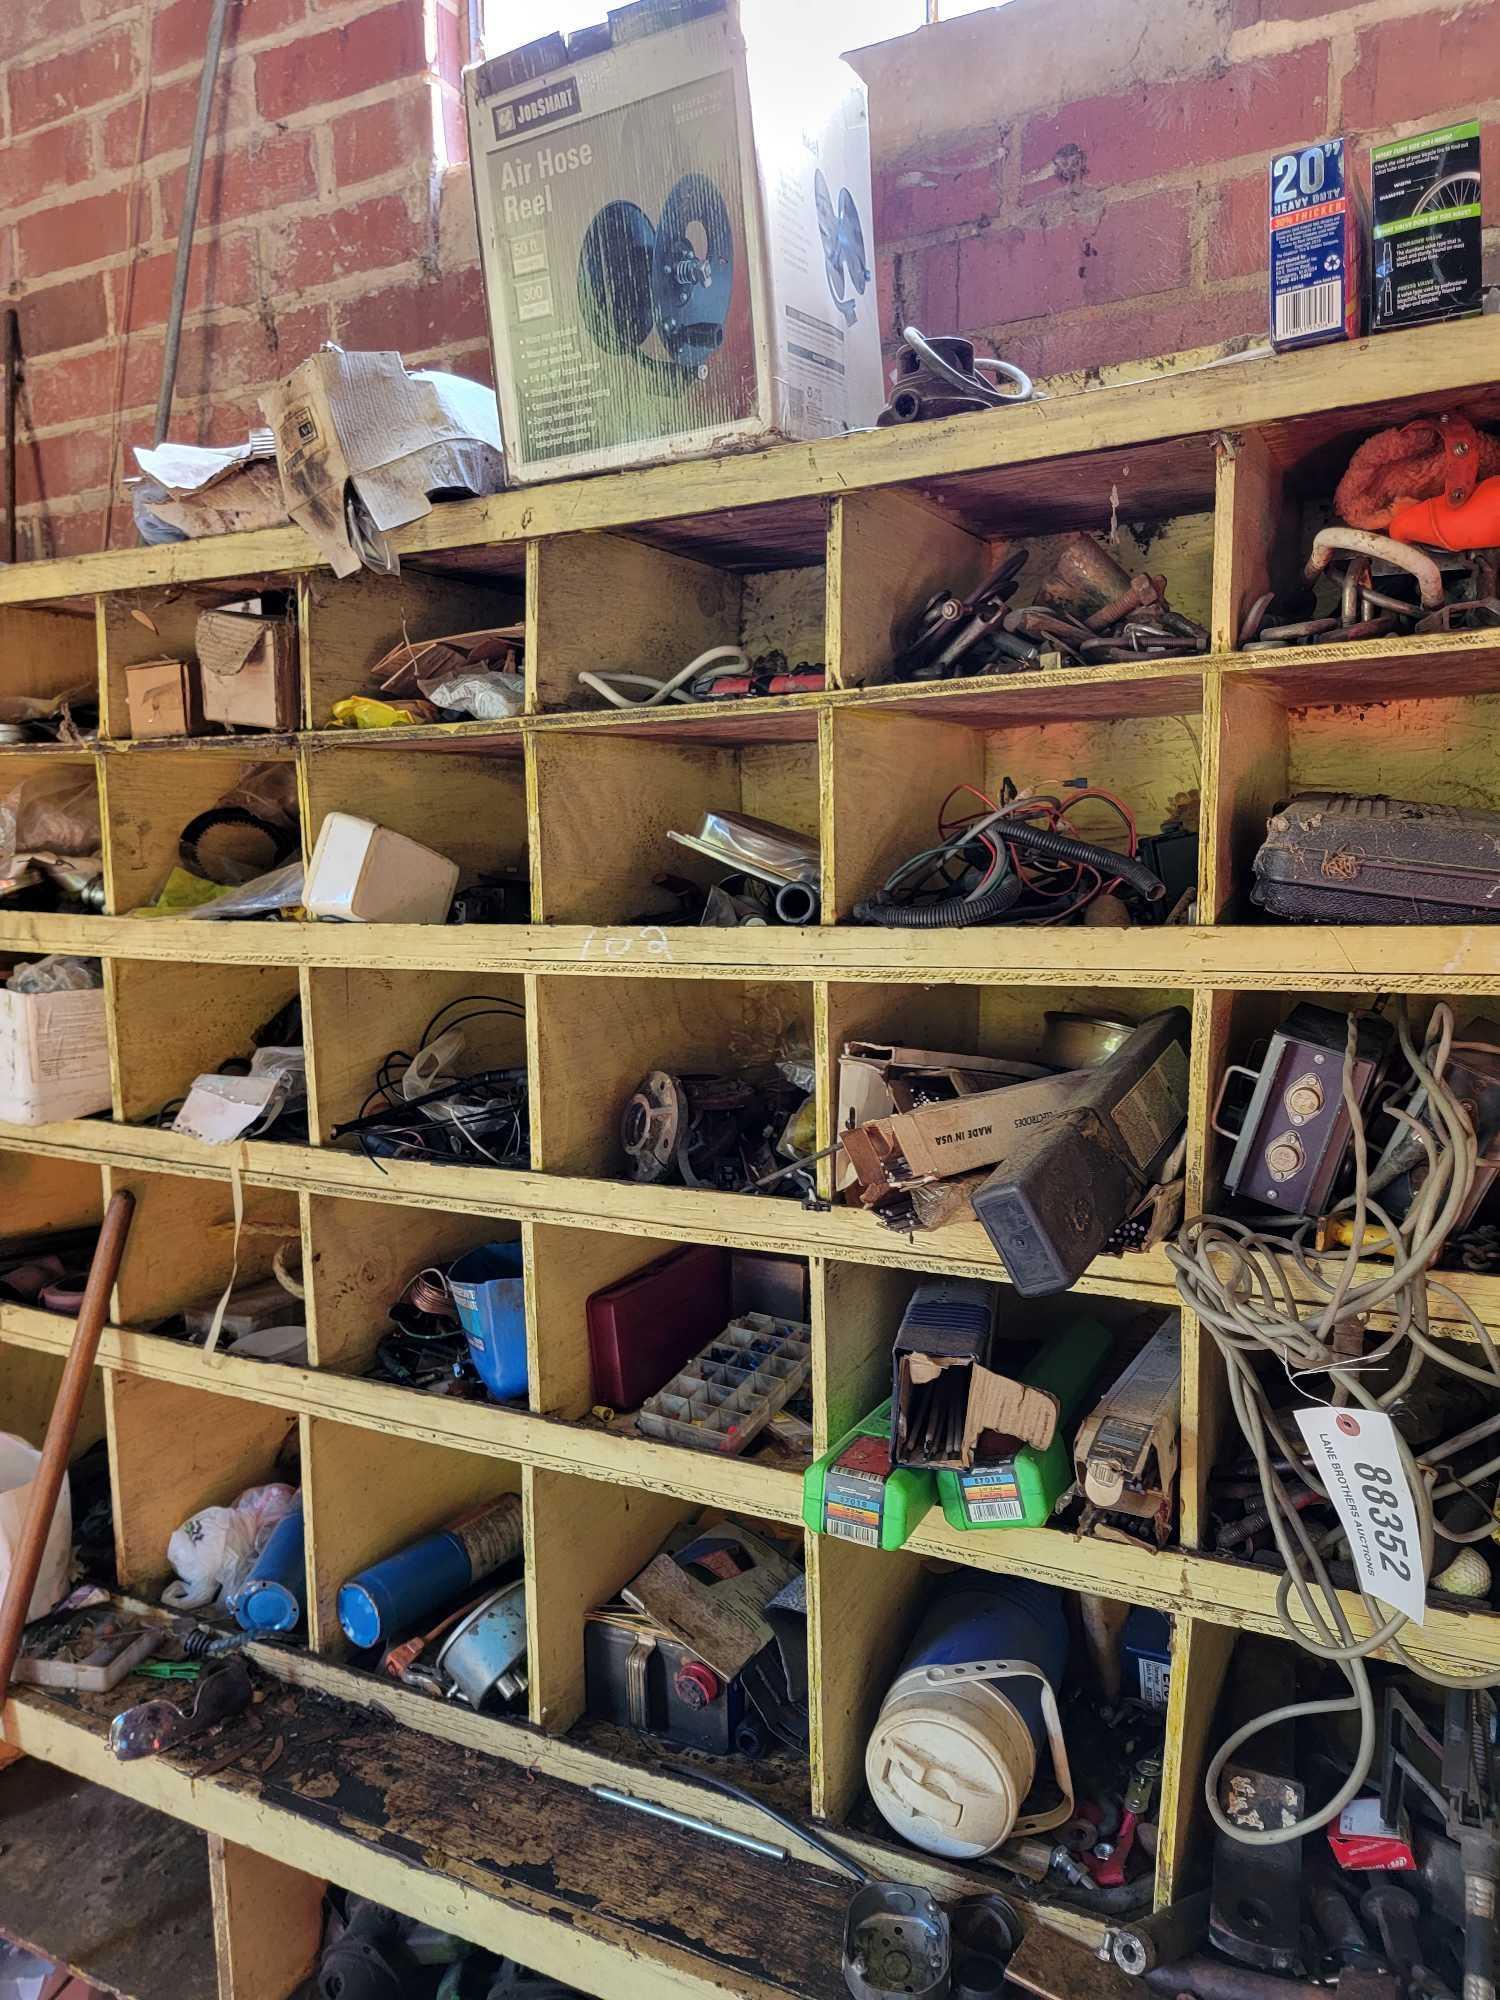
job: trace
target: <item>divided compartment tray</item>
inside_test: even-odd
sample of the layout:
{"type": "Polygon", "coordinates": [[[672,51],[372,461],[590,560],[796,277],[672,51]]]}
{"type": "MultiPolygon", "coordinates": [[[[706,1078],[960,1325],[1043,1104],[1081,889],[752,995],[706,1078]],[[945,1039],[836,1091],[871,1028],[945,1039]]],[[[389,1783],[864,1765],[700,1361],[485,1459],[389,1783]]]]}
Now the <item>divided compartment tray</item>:
{"type": "Polygon", "coordinates": [[[810,1325],[753,1312],[737,1317],[642,1406],[636,1420],[640,1435],[728,1456],[742,1453],[772,1419],[806,1384],[810,1370],[810,1325]]]}

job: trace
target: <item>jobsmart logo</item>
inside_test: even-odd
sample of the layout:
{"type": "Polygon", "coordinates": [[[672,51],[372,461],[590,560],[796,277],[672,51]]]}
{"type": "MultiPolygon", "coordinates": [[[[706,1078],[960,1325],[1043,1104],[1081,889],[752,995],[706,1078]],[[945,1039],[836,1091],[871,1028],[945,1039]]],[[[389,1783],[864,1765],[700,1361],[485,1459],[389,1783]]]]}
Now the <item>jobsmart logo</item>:
{"type": "Polygon", "coordinates": [[[543,89],[493,107],[493,119],[496,138],[504,138],[527,132],[579,112],[580,102],[576,79],[568,78],[549,85],[543,89]]]}

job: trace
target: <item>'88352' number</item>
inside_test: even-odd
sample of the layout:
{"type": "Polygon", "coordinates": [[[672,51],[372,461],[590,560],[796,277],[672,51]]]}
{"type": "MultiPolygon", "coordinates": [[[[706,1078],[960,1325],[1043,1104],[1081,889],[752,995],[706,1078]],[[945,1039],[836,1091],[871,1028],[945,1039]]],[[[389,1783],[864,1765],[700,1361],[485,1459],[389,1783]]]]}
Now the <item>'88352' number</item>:
{"type": "Polygon", "coordinates": [[[1368,1509],[1368,1517],[1382,1568],[1405,1581],[1411,1580],[1410,1551],[1402,1531],[1403,1523],[1394,1475],[1382,1465],[1355,1463],[1354,1473],[1362,1482],[1361,1492],[1368,1509]]]}

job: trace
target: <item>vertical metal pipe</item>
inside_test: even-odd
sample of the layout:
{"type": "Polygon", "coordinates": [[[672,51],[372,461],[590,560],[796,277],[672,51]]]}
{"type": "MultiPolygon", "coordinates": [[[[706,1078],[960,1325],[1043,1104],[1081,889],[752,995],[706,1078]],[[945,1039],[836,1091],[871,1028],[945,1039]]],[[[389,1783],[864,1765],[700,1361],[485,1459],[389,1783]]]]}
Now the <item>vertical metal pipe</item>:
{"type": "Polygon", "coordinates": [[[6,308],[4,331],[4,426],[6,537],[6,561],[13,565],[18,558],[17,486],[17,406],[21,372],[21,347],[18,309],[13,306],[6,308]]]}
{"type": "Polygon", "coordinates": [[[228,14],[234,0],[216,0],[209,26],[201,77],[192,146],[184,189],[182,215],[179,223],[175,272],[167,325],[162,374],[153,441],[159,446],[165,439],[170,420],[193,239],[217,73],[228,14]]]}

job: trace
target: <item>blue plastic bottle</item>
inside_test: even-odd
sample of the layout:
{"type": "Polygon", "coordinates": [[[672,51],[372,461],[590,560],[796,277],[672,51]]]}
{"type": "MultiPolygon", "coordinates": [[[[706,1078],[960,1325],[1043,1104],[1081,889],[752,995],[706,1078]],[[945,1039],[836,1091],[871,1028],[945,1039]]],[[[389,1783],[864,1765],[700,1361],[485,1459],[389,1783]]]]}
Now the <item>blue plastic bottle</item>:
{"type": "Polygon", "coordinates": [[[306,1569],[304,1519],[300,1499],[296,1508],[277,1524],[234,1603],[235,1618],[243,1631],[258,1633],[289,1633],[301,1626],[306,1614],[306,1569]]]}

